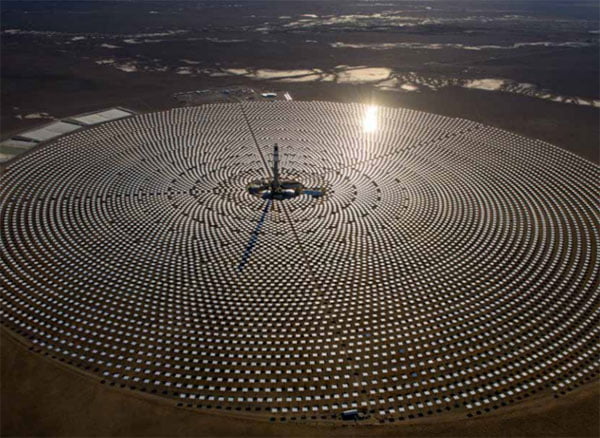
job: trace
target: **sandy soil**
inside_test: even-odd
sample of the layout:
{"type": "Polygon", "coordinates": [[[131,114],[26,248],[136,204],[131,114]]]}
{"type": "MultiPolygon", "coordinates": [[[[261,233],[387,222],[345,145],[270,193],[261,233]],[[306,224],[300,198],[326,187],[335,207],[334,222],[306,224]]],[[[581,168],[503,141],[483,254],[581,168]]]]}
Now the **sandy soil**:
{"type": "Polygon", "coordinates": [[[307,422],[285,423],[273,423],[256,419],[205,413],[197,410],[177,407],[162,400],[138,392],[109,387],[76,369],[29,350],[26,343],[1,329],[1,368],[2,394],[0,432],[2,436],[231,436],[239,437],[288,436],[324,437],[328,436],[369,437],[428,437],[432,436],[457,437],[523,437],[595,437],[600,433],[600,387],[597,382],[579,388],[558,398],[539,398],[468,420],[461,416],[442,416],[433,423],[425,419],[387,425],[365,425],[350,423],[346,425],[311,425],[307,422]]]}
{"type": "MultiPolygon", "coordinates": [[[[43,32],[34,36],[1,35],[0,138],[5,138],[48,121],[25,116],[43,113],[60,118],[113,106],[123,106],[143,112],[166,109],[179,105],[172,93],[211,87],[243,85],[266,91],[288,90],[295,100],[322,100],[369,103],[408,108],[469,119],[553,143],[595,162],[600,162],[600,108],[557,102],[523,95],[450,86],[408,92],[379,90],[371,85],[341,84],[323,82],[289,83],[243,78],[176,74],[180,67],[246,69],[334,69],[338,64],[388,68],[425,77],[471,79],[499,78],[526,83],[567,96],[599,97],[597,35],[588,34],[588,26],[597,26],[597,2],[585,1],[564,8],[563,2],[511,2],[512,6],[525,9],[506,13],[535,18],[529,22],[520,20],[515,28],[507,21],[445,23],[418,29],[407,27],[399,31],[392,27],[360,29],[321,26],[316,29],[288,30],[283,27],[307,14],[324,15],[338,13],[339,2],[277,2],[259,3],[253,10],[220,8],[205,8],[193,2],[73,2],[50,2],[3,2],[1,30],[13,28],[43,32]],[[584,48],[536,47],[498,53],[458,50],[374,50],[331,47],[339,41],[348,44],[408,41],[420,44],[468,42],[474,45],[497,44],[506,46],[524,41],[544,41],[549,38],[556,42],[578,40],[592,45],[584,48]],[[138,44],[142,39],[157,40],[163,37],[130,36],[182,29],[188,31],[167,41],[138,44]],[[96,61],[113,57],[127,69],[150,67],[155,70],[127,72],[96,61]],[[225,40],[248,39],[245,43],[218,43],[225,40]],[[267,22],[271,24],[268,32],[259,31],[267,22]]],[[[311,425],[307,423],[273,423],[252,418],[231,417],[178,407],[138,392],[110,387],[74,368],[28,350],[29,346],[2,328],[0,332],[1,373],[0,434],[4,436],[384,436],[492,436],[587,437],[600,436],[600,389],[598,382],[580,387],[558,398],[537,398],[475,418],[444,416],[432,423],[424,419],[386,425],[311,425]]],[[[353,3],[343,14],[377,14],[389,9],[388,1],[353,3]]],[[[459,8],[443,19],[466,14],[459,8]]],[[[423,6],[417,2],[401,2],[408,8],[423,6]]],[[[499,2],[479,2],[484,10],[499,2]]],[[[426,14],[409,10],[405,15],[426,14]]]]}

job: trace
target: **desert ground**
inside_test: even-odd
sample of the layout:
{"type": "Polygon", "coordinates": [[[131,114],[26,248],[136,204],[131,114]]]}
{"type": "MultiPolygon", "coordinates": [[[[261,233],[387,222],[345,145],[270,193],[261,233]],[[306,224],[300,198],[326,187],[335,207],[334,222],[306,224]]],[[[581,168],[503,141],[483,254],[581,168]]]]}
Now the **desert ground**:
{"type": "MultiPolygon", "coordinates": [[[[498,6],[484,1],[426,2],[350,2],[342,7],[336,2],[145,2],[69,2],[3,1],[0,13],[1,80],[0,135],[3,140],[50,121],[117,105],[143,113],[189,105],[176,99],[176,93],[209,89],[220,90],[241,86],[264,92],[288,93],[293,100],[354,102],[412,109],[471,120],[551,143],[593,162],[600,163],[600,63],[597,1],[578,1],[573,3],[524,1],[498,6]]],[[[2,436],[332,436],[572,436],[591,437],[600,435],[600,387],[596,381],[575,386],[555,397],[539,396],[465,422],[463,416],[444,415],[434,420],[416,419],[390,425],[283,423],[232,415],[209,414],[135,391],[103,384],[93,375],[50,357],[4,326],[1,332],[1,398],[0,427],[2,436]]]]}

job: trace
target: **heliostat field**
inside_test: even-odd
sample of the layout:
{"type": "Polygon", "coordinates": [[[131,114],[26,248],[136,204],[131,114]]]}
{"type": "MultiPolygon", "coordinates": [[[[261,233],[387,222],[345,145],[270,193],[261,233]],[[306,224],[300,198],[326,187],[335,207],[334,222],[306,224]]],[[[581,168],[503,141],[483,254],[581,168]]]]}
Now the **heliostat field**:
{"type": "Polygon", "coordinates": [[[362,421],[400,421],[451,414],[474,417],[536,396],[559,395],[594,378],[598,372],[598,198],[599,167],[554,146],[477,123],[407,110],[351,104],[292,102],[205,105],[134,116],[65,135],[8,163],[1,177],[2,323],[40,352],[77,367],[102,383],[155,395],[190,408],[289,421],[341,420],[341,412],[356,409],[362,421]],[[270,176],[273,144],[279,144],[281,176],[318,190],[321,196],[300,195],[289,199],[263,199],[248,192],[248,183],[270,176]]]}

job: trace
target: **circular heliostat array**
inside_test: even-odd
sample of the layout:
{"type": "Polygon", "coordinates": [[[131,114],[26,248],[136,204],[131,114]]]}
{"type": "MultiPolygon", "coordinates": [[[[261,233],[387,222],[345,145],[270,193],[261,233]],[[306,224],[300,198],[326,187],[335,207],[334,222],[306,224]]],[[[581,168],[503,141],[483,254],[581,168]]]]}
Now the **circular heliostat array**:
{"type": "Polygon", "coordinates": [[[553,146],[473,122],[406,110],[328,103],[275,102],[211,105],[141,115],[69,134],[10,163],[1,177],[2,324],[34,344],[34,349],[80,368],[108,384],[151,393],[194,408],[260,415],[279,420],[334,420],[354,408],[365,421],[396,421],[453,412],[472,417],[533,396],[562,393],[595,377],[598,371],[598,166],[553,146]],[[279,143],[281,175],[321,194],[318,198],[307,194],[288,199],[262,199],[246,190],[250,182],[270,177],[273,143],[279,143]]]}

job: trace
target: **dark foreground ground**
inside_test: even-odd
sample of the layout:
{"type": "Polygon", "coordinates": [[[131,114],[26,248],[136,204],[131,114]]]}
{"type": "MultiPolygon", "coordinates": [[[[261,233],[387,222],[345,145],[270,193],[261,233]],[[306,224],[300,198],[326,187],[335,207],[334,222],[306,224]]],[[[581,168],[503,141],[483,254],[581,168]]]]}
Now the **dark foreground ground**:
{"type": "Polygon", "coordinates": [[[539,398],[502,411],[466,421],[463,416],[457,417],[447,416],[435,422],[414,420],[402,424],[381,426],[356,424],[338,425],[281,424],[238,417],[210,415],[176,407],[159,399],[130,391],[108,387],[70,367],[33,352],[2,329],[1,360],[3,402],[1,406],[1,436],[237,436],[241,437],[278,436],[323,437],[333,436],[356,437],[429,437],[433,436],[456,437],[598,437],[600,420],[600,387],[595,383],[578,388],[559,398],[539,398]]]}
{"type": "MultiPolygon", "coordinates": [[[[0,132],[2,139],[52,119],[120,105],[144,112],[182,105],[173,98],[174,92],[241,85],[264,91],[288,91],[294,100],[325,100],[397,106],[473,120],[553,143],[595,162],[600,162],[598,3],[594,1],[546,1],[484,2],[466,1],[396,2],[325,2],[69,2],[2,2],[0,9],[0,54],[1,66],[0,132]],[[389,77],[343,79],[349,67],[388,69],[389,77]],[[279,72],[280,80],[264,79],[264,71],[279,72]],[[320,70],[319,79],[312,79],[306,70],[320,70]]],[[[319,426],[273,423],[203,414],[173,406],[157,399],[106,386],[72,368],[30,351],[2,328],[1,335],[1,393],[0,432],[2,436],[324,436],[590,436],[600,436],[600,391],[597,382],[574,390],[558,398],[540,398],[465,422],[463,417],[430,423],[423,420],[392,426],[319,426]]]]}

